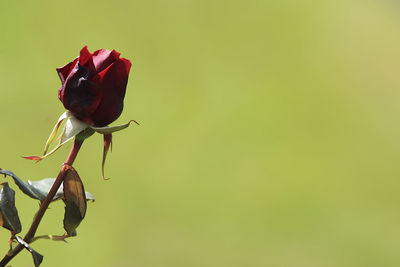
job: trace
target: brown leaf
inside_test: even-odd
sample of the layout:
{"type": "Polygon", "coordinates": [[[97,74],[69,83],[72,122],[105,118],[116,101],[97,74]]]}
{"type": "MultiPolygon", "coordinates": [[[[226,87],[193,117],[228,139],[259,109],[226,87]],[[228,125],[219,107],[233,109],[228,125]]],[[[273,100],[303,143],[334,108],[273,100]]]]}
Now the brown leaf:
{"type": "Polygon", "coordinates": [[[74,168],[70,166],[66,167],[66,172],[64,180],[64,198],[66,203],[70,201],[72,201],[79,208],[82,220],[85,216],[87,204],[86,206],[86,199],[84,187],[82,182],[78,174],[74,168]]]}

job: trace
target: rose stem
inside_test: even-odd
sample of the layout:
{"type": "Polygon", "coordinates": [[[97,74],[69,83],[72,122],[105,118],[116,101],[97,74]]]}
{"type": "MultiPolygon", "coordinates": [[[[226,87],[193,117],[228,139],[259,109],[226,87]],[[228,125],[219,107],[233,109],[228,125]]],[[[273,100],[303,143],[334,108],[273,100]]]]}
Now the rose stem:
{"type": "MultiPolygon", "coordinates": [[[[34,236],[41,221],[48,207],[52,200],[62,183],[64,179],[65,173],[67,166],[72,166],[73,163],[78,153],[83,142],[83,139],[75,139],[74,144],[65,163],[63,165],[57,177],[48,194],[44,200],[41,204],[39,210],[36,214],[28,232],[27,233],[24,238],[25,242],[29,243],[34,236]]],[[[11,255],[7,254],[0,262],[0,267],[4,266],[20,252],[24,247],[19,243],[13,250],[11,255]]]]}

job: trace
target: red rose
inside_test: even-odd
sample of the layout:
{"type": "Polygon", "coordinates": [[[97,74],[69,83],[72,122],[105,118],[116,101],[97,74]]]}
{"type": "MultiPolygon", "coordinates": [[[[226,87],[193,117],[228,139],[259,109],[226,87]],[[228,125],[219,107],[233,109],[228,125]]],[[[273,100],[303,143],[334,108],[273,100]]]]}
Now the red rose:
{"type": "Polygon", "coordinates": [[[78,119],[96,127],[102,127],[107,125],[116,120],[120,115],[123,109],[123,104],[129,72],[131,65],[130,61],[123,58],[119,58],[120,54],[114,50],[110,51],[105,49],[100,49],[91,54],[85,46],[80,52],[80,56],[70,63],[60,68],[56,68],[62,83],[60,90],[59,88],[58,96],[65,108],[71,112],[78,119]]]}

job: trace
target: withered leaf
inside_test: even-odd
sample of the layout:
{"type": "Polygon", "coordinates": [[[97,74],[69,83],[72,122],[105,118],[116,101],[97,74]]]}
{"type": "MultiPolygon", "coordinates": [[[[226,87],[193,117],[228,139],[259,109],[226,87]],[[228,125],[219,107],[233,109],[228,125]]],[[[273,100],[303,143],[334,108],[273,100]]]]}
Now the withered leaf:
{"type": "Polygon", "coordinates": [[[76,229],[85,216],[87,206],[86,205],[86,197],[84,187],[82,182],[78,174],[74,168],[69,167],[64,171],[66,172],[63,184],[64,184],[64,200],[66,205],[65,207],[64,224],[64,228],[67,232],[71,236],[75,234],[76,229]]]}

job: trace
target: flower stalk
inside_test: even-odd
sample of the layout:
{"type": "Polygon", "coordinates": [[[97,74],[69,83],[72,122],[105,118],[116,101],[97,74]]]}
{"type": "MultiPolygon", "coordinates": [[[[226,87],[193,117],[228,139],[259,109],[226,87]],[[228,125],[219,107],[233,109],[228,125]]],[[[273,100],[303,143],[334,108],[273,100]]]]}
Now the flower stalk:
{"type": "MultiPolygon", "coordinates": [[[[39,209],[35,216],[33,221],[27,233],[24,238],[24,241],[29,244],[33,239],[35,235],[41,221],[49,205],[53,199],[57,191],[63,182],[67,168],[71,166],[75,160],[85,138],[76,138],[69,154],[66,161],[63,165],[56,179],[47,196],[41,204],[39,209]]],[[[6,264],[12,260],[24,247],[23,245],[19,244],[10,252],[6,254],[4,258],[0,261],[0,267],[6,266],[6,264]]]]}
{"type": "Polygon", "coordinates": [[[54,240],[63,240],[68,237],[76,235],[76,229],[85,217],[87,206],[87,201],[94,198],[90,193],[86,192],[82,181],[77,172],[72,166],[82,145],[84,140],[96,132],[104,136],[104,147],[102,165],[102,175],[104,180],[104,167],[108,150],[111,148],[112,134],[128,127],[133,120],[125,124],[114,126],[108,126],[121,115],[124,104],[124,100],[131,64],[129,60],[121,57],[117,51],[104,49],[97,50],[91,53],[86,46],[81,49],[78,57],[64,66],[56,69],[62,84],[58,92],[58,97],[66,110],[59,118],[45,145],[43,155],[25,156],[23,158],[38,162],[51,155],[67,142],[74,140],[73,146],[57,177],[25,182],[10,171],[0,169],[0,173],[11,177],[22,192],[32,198],[40,201],[40,207],[34,218],[32,223],[24,238],[16,235],[21,232],[21,224],[15,204],[15,192],[9,187],[7,182],[0,184],[0,225],[11,232],[10,246],[15,240],[18,244],[15,248],[10,250],[0,262],[0,267],[5,266],[23,249],[27,249],[32,255],[35,267],[39,267],[44,257],[29,245],[39,238],[46,238],[54,240]],[[63,223],[66,234],[62,236],[47,235],[43,236],[35,236],[40,223],[51,202],[61,198],[65,204],[65,210],[63,223]],[[61,135],[55,138],[63,122],[65,122],[61,135]],[[57,143],[49,152],[49,149],[53,142],[57,143]]]}

